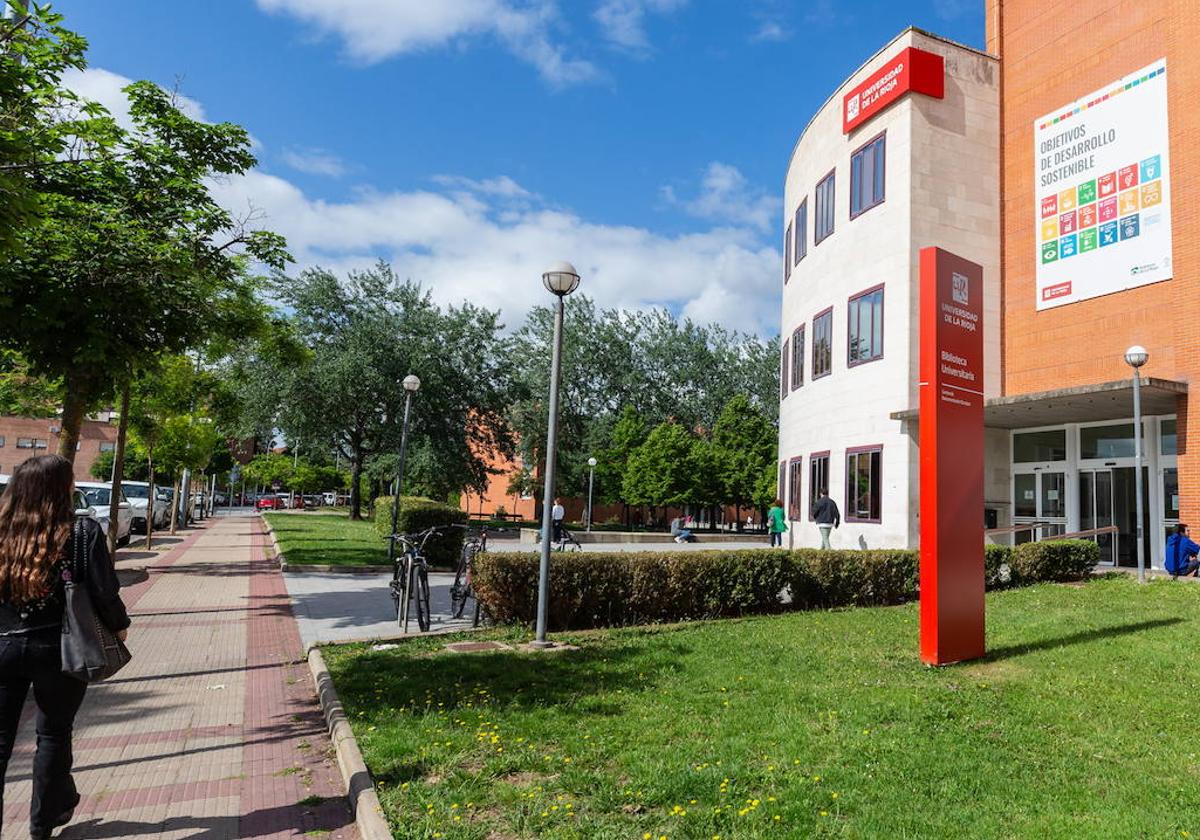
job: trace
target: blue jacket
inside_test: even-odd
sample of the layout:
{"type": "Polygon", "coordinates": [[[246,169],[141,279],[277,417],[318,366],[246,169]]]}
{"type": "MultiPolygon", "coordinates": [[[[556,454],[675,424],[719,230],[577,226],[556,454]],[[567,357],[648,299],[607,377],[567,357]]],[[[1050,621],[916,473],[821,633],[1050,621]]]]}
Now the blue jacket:
{"type": "Polygon", "coordinates": [[[1200,554],[1200,545],[1183,535],[1177,534],[1171,534],[1167,540],[1165,548],[1165,567],[1168,572],[1174,575],[1179,574],[1186,570],[1188,560],[1200,554]]]}

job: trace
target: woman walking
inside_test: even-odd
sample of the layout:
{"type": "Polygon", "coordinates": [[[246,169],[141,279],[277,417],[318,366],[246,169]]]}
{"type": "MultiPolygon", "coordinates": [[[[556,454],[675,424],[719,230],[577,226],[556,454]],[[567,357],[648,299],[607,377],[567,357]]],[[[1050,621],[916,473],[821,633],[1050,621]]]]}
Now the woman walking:
{"type": "Polygon", "coordinates": [[[87,564],[86,584],[98,618],[123,640],[130,622],[118,592],[119,585],[102,530],[94,520],[85,517],[75,528],[72,464],[58,455],[47,455],[30,458],[15,469],[0,502],[0,795],[28,690],[32,686],[36,707],[37,747],[33,763],[30,835],[34,840],[52,837],[53,830],[69,822],[80,799],[72,777],[72,729],[88,684],[62,672],[61,638],[64,604],[63,572],[70,567],[75,538],[83,539],[87,564]]]}
{"type": "Polygon", "coordinates": [[[768,512],[768,528],[771,547],[782,547],[782,538],[787,529],[783,507],[783,501],[776,498],[768,512]]]}

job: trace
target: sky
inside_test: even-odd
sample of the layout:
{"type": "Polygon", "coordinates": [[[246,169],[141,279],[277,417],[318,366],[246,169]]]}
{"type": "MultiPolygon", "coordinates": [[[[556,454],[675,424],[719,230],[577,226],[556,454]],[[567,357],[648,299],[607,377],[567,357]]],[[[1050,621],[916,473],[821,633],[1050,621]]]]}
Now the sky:
{"type": "Polygon", "coordinates": [[[778,332],[782,184],[789,153],[809,118],[847,76],[909,24],[981,49],[984,41],[983,0],[279,0],[56,0],[55,6],[90,43],[89,69],[68,79],[73,88],[120,112],[123,84],[143,78],[180,91],[194,117],[243,124],[253,137],[259,165],[245,176],[213,185],[220,200],[237,213],[254,209],[263,226],[286,235],[296,262],[293,272],[318,265],[342,273],[386,259],[445,303],[472,301],[501,311],[510,328],[520,325],[530,307],[548,301],[539,276],[555,260],[571,260],[582,275],[581,289],[603,306],[667,307],[677,314],[767,336],[778,332]]]}

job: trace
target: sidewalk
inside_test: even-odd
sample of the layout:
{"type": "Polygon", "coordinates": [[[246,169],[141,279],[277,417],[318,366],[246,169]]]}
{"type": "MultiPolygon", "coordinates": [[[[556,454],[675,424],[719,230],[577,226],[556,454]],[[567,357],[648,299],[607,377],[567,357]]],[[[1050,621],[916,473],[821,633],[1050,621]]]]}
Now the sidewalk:
{"type": "MultiPolygon", "coordinates": [[[[213,519],[166,552],[119,560],[118,571],[145,567],[147,575],[121,574],[136,582],[121,591],[133,619],[128,642],[135,659],[113,680],[90,688],[76,725],[75,752],[76,780],[83,798],[72,824],[57,835],[66,838],[170,838],[176,840],[310,837],[347,840],[357,837],[330,746],[281,574],[264,556],[265,532],[257,516],[213,519]]],[[[2,840],[27,839],[33,738],[31,700],[8,772],[2,840]]]]}

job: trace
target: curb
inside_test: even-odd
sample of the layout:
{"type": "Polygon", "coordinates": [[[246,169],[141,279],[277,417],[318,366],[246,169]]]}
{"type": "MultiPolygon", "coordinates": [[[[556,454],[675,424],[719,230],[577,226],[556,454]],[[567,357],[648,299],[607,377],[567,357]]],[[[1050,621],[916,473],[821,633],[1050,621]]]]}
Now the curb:
{"type": "Polygon", "coordinates": [[[273,552],[275,560],[277,560],[281,571],[287,571],[287,566],[285,558],[279,547],[278,541],[270,521],[260,513],[255,512],[265,528],[270,540],[270,546],[273,552]]]}
{"type": "Polygon", "coordinates": [[[317,648],[310,648],[308,655],[308,661],[330,737],[336,752],[337,762],[342,774],[361,840],[394,840],[385,817],[369,771],[366,766],[321,653],[317,648]]]}
{"type": "Polygon", "coordinates": [[[366,574],[383,574],[392,572],[392,567],[387,565],[336,565],[314,564],[288,564],[281,556],[281,570],[290,573],[332,573],[353,575],[366,574]]]}

